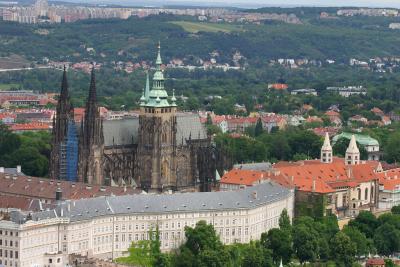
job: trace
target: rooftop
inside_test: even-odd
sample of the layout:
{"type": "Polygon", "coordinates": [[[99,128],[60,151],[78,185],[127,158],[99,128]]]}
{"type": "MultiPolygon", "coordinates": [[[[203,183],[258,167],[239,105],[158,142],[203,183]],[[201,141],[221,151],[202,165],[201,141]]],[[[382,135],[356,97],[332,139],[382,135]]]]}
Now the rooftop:
{"type": "Polygon", "coordinates": [[[344,132],[340,134],[335,136],[333,139],[333,143],[336,143],[339,139],[344,138],[350,140],[352,135],[354,135],[356,139],[357,142],[364,146],[379,146],[379,142],[375,139],[367,135],[356,134],[344,132]]]}
{"type": "MultiPolygon", "coordinates": [[[[215,192],[179,193],[171,194],[147,194],[105,197],[100,197],[88,199],[83,199],[75,201],[67,201],[60,203],[56,209],[41,212],[33,213],[31,218],[35,221],[52,218],[61,217],[69,218],[72,221],[81,221],[104,215],[131,214],[147,214],[181,212],[198,212],[245,209],[254,208],[269,203],[285,199],[292,194],[291,190],[285,188],[273,182],[269,182],[237,191],[215,192]]],[[[11,217],[13,222],[20,223],[25,223],[27,215],[15,210],[11,217]]]]}

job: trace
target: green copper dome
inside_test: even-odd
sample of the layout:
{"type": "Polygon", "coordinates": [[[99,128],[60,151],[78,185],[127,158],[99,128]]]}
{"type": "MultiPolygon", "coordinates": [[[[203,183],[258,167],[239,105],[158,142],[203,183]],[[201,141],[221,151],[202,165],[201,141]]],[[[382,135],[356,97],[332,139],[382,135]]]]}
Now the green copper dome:
{"type": "Polygon", "coordinates": [[[161,68],[162,62],[160,50],[160,43],[158,47],[158,52],[156,62],[156,72],[154,73],[153,80],[153,84],[152,88],[149,93],[146,97],[147,103],[144,105],[147,107],[171,107],[171,106],[168,101],[168,94],[165,89],[164,86],[165,79],[164,76],[163,71],[161,68]]]}

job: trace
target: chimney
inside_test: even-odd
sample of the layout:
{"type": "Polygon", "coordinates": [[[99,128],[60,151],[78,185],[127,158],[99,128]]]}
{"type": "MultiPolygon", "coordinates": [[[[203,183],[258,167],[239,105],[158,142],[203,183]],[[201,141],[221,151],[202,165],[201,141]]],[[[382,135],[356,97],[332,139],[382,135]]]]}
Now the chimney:
{"type": "Polygon", "coordinates": [[[291,182],[294,182],[294,176],[292,174],[291,178],[291,182]]]}
{"type": "Polygon", "coordinates": [[[5,172],[5,168],[4,167],[0,167],[0,173],[4,173],[5,172]]]}
{"type": "Polygon", "coordinates": [[[314,178],[313,177],[313,180],[312,183],[313,181],[312,186],[312,192],[315,192],[316,188],[316,182],[314,178]]]}
{"type": "Polygon", "coordinates": [[[56,201],[61,201],[62,199],[62,190],[59,188],[57,188],[56,193],[56,201]]]}
{"type": "Polygon", "coordinates": [[[21,165],[17,165],[16,167],[17,171],[17,173],[21,173],[21,165]]]}

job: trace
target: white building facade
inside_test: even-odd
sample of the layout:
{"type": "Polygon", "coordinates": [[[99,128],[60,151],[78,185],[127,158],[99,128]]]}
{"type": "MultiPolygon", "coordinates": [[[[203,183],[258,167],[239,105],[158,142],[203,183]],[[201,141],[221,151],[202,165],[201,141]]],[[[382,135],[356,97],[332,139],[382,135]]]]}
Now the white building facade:
{"type": "Polygon", "coordinates": [[[136,195],[113,197],[101,197],[60,203],[56,209],[27,215],[18,211],[11,213],[10,219],[0,221],[0,264],[7,266],[61,266],[66,263],[67,256],[73,253],[95,258],[108,259],[113,259],[124,255],[132,242],[148,239],[149,230],[159,228],[162,251],[169,251],[178,247],[185,239],[184,227],[194,227],[197,222],[202,220],[213,225],[219,235],[222,242],[226,244],[231,244],[236,242],[243,243],[259,239],[262,233],[270,229],[279,227],[279,216],[284,209],[288,210],[289,217],[293,217],[294,192],[277,184],[269,182],[241,190],[226,192],[192,193],[182,193],[167,195],[136,195]]]}

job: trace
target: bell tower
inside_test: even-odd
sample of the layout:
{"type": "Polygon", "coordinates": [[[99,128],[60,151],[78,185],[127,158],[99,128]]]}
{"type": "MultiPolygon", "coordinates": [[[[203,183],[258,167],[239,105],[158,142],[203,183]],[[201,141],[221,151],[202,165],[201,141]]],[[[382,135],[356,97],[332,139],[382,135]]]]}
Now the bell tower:
{"type": "Polygon", "coordinates": [[[162,68],[162,61],[159,43],[156,64],[156,70],[153,77],[153,81],[151,91],[150,86],[149,76],[147,72],[146,86],[140,99],[139,131],[138,144],[138,154],[140,155],[137,168],[138,170],[135,175],[138,183],[143,189],[153,191],[164,191],[170,189],[175,189],[176,185],[176,133],[177,129],[176,112],[176,99],[174,94],[170,100],[164,86],[165,80],[162,68]]]}
{"type": "Polygon", "coordinates": [[[346,165],[355,165],[360,163],[360,152],[357,146],[355,135],[352,135],[349,145],[346,151],[345,157],[345,161],[346,165]]]}
{"type": "Polygon", "coordinates": [[[332,147],[330,143],[329,135],[330,134],[326,133],[323,145],[321,149],[321,162],[324,163],[331,163],[333,162],[332,147]]]}

